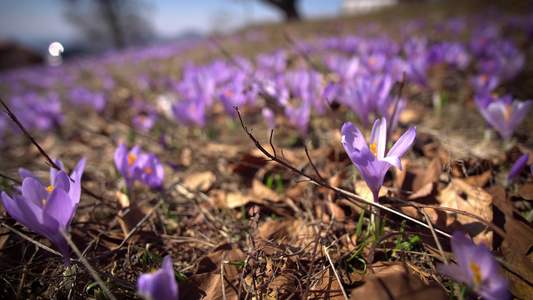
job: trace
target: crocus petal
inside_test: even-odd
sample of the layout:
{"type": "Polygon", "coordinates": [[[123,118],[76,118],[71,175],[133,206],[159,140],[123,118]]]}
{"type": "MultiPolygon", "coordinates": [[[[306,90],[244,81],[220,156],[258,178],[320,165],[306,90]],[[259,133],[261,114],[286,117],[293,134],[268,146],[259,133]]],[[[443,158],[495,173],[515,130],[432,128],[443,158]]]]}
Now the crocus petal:
{"type": "Polygon", "coordinates": [[[61,227],[68,233],[68,226],[71,220],[72,213],[76,208],[69,196],[64,190],[60,189],[54,189],[50,195],[44,206],[43,211],[43,218],[48,219],[46,218],[50,218],[56,220],[61,227]]]}
{"type": "Polygon", "coordinates": [[[138,278],[137,285],[140,296],[144,299],[163,300],[173,300],[178,299],[179,293],[177,283],[175,279],[173,267],[171,259],[167,256],[163,261],[162,268],[154,273],[143,274],[138,278]]]}
{"type": "Polygon", "coordinates": [[[503,138],[505,140],[510,140],[512,133],[512,129],[510,130],[508,126],[508,122],[505,118],[506,106],[502,101],[494,101],[488,105],[486,109],[481,109],[480,112],[487,122],[497,130],[503,138]]]}
{"type": "Polygon", "coordinates": [[[57,189],[61,189],[68,193],[70,191],[71,183],[70,179],[67,174],[63,171],[58,171],[60,172],[56,172],[56,176],[54,180],[52,180],[54,183],[54,190],[57,189]]]}
{"type": "Polygon", "coordinates": [[[370,141],[371,146],[374,142],[376,142],[376,152],[378,159],[383,159],[385,153],[386,141],[387,123],[385,118],[380,119],[382,120],[379,119],[375,121],[372,131],[370,141]]]}
{"type": "MultiPolygon", "coordinates": [[[[56,185],[54,179],[55,181],[56,176],[59,171],[53,167],[50,167],[50,185],[54,186],[56,185]]],[[[60,170],[64,170],[64,166],[62,162],[59,158],[56,158],[52,160],[59,168],[60,170]]]]}
{"type": "Polygon", "coordinates": [[[73,178],[77,176],[77,175],[81,175],[84,171],[85,166],[86,162],[86,157],[83,157],[78,163],[74,169],[71,174],[71,178],[73,178]]]}
{"type": "MultiPolygon", "coordinates": [[[[401,157],[413,143],[417,133],[415,127],[411,127],[405,132],[393,146],[390,150],[387,155],[387,157],[392,157],[396,156],[401,157]]],[[[399,165],[393,164],[397,167],[401,170],[402,170],[401,163],[397,164],[399,165]]]]}
{"type": "Polygon", "coordinates": [[[122,142],[116,150],[114,155],[115,165],[116,165],[118,170],[121,174],[123,177],[127,175],[128,162],[127,161],[128,150],[125,144],[123,143],[122,142]]]}
{"type": "MultiPolygon", "coordinates": [[[[402,170],[401,159],[401,157],[397,155],[393,155],[395,156],[388,156],[383,158],[382,161],[389,163],[389,164],[394,166],[401,170],[402,170]]],[[[390,166],[389,167],[390,169],[390,166]]],[[[388,168],[387,169],[388,171],[388,168]]],[[[385,171],[386,173],[386,170],[385,171]]]]}
{"type": "Polygon", "coordinates": [[[39,182],[44,186],[45,185],[44,182],[30,171],[26,169],[22,168],[19,168],[19,173],[23,180],[24,179],[28,177],[29,177],[33,178],[39,182]]]}
{"type": "Polygon", "coordinates": [[[533,104],[533,100],[528,100],[524,101],[514,100],[511,105],[510,115],[509,122],[509,126],[511,129],[511,131],[524,119],[528,111],[533,104]]]}
{"type": "Polygon", "coordinates": [[[464,272],[463,268],[460,267],[456,265],[439,265],[437,269],[440,273],[444,274],[452,278],[457,281],[464,282],[470,282],[471,279],[467,276],[470,276],[464,272]]]}
{"type": "Polygon", "coordinates": [[[31,177],[28,177],[22,181],[22,196],[29,201],[38,207],[42,207],[43,205],[42,200],[48,200],[49,194],[43,185],[38,181],[31,177]]]}
{"type": "Polygon", "coordinates": [[[369,188],[373,193],[374,197],[373,201],[377,201],[377,197],[380,189],[383,183],[384,177],[384,173],[382,173],[382,164],[368,148],[364,148],[359,151],[354,151],[350,157],[353,163],[355,164],[369,188]]]}
{"type": "Polygon", "coordinates": [[[62,229],[68,234],[71,221],[77,206],[72,204],[72,201],[69,196],[64,190],[58,189],[54,189],[44,207],[43,212],[44,227],[46,228],[46,237],[52,241],[60,250],[63,255],[66,265],[70,267],[70,259],[68,242],[60,231],[62,229]]]}
{"type": "MultiPolygon", "coordinates": [[[[18,194],[14,194],[12,201],[4,201],[4,205],[8,213],[17,221],[25,226],[41,235],[46,237],[46,231],[42,225],[43,224],[42,207],[38,206],[25,198],[18,194]]],[[[7,198],[2,200],[8,200],[7,198]]]]}
{"type": "Polygon", "coordinates": [[[368,147],[365,140],[363,135],[359,129],[355,125],[350,122],[344,124],[341,131],[343,138],[342,142],[344,147],[346,151],[349,155],[357,149],[367,148],[368,147]]]}
{"type": "Polygon", "coordinates": [[[40,221],[42,221],[42,216],[40,212],[38,207],[36,207],[30,203],[30,206],[26,205],[18,205],[26,200],[20,195],[18,194],[13,195],[14,200],[4,192],[2,192],[1,196],[3,204],[6,210],[10,216],[18,222],[31,229],[40,227],[40,221]]]}
{"type": "Polygon", "coordinates": [[[508,176],[507,180],[509,181],[516,177],[516,176],[523,171],[526,166],[527,162],[529,158],[529,153],[525,153],[527,154],[522,155],[515,163],[512,168],[508,176]]]}

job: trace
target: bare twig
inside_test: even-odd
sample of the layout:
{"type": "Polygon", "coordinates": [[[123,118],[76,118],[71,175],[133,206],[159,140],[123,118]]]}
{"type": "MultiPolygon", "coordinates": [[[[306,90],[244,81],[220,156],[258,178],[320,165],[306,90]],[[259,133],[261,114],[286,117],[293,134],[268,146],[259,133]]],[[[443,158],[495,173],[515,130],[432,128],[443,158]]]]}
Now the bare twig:
{"type": "Polygon", "coordinates": [[[89,263],[85,257],[82,254],[77,247],[63,229],[64,228],[60,228],[61,233],[66,239],[73,250],[79,258],[81,262],[89,272],[93,278],[104,292],[108,298],[112,300],[116,300],[116,298],[110,291],[107,286],[100,278],[94,269],[89,263]]]}
{"type": "MultiPolygon", "coordinates": [[[[242,127],[245,132],[254,143],[257,148],[266,156],[270,159],[285,167],[293,172],[302,176],[308,179],[312,182],[320,186],[325,187],[334,191],[348,199],[350,201],[356,200],[392,213],[425,227],[428,228],[428,225],[417,219],[411,217],[393,209],[376,202],[369,200],[347,191],[333,186],[325,182],[303,172],[294,167],[288,162],[279,159],[268,152],[251,133],[245,125],[239,110],[235,107],[237,111],[242,127]]],[[[451,235],[439,229],[434,230],[445,237],[451,238],[451,235]]]]}
{"type": "Polygon", "coordinates": [[[60,169],[53,161],[48,155],[41,147],[33,138],[28,132],[18,119],[11,111],[2,99],[0,99],[0,102],[5,109],[10,118],[13,120],[22,131],[26,137],[30,142],[34,144],[41,154],[45,159],[47,164],[52,167],[58,170],[60,170],[60,169]]]}
{"type": "Polygon", "coordinates": [[[424,208],[421,208],[420,210],[424,216],[431,231],[432,235],[433,236],[438,249],[442,257],[443,262],[446,264],[448,264],[446,257],[439,240],[438,239],[431,221],[429,217],[425,211],[424,208]]]}
{"type": "Polygon", "coordinates": [[[313,251],[312,256],[306,281],[306,286],[303,294],[301,299],[304,300],[308,299],[310,288],[311,279],[314,266],[316,259],[316,255],[318,248],[319,240],[321,235],[322,227],[320,226],[318,231],[316,235],[315,246],[313,251]]]}
{"type": "Polygon", "coordinates": [[[322,176],[320,174],[316,167],[312,161],[308,151],[308,149],[306,145],[304,145],[304,149],[309,162],[315,172],[315,173],[322,182],[326,182],[322,176]]]}
{"type": "Polygon", "coordinates": [[[341,282],[338,274],[332,261],[330,256],[328,252],[328,248],[324,245],[323,247],[323,251],[324,251],[327,258],[330,264],[332,269],[341,289],[344,296],[346,300],[348,300],[349,299],[347,294],[341,282]]]}
{"type": "Polygon", "coordinates": [[[8,229],[12,231],[26,240],[49,252],[58,256],[62,257],[64,256],[60,253],[54,250],[35,240],[31,238],[19,231],[12,227],[8,225],[3,222],[0,223],[0,224],[8,229]]]}

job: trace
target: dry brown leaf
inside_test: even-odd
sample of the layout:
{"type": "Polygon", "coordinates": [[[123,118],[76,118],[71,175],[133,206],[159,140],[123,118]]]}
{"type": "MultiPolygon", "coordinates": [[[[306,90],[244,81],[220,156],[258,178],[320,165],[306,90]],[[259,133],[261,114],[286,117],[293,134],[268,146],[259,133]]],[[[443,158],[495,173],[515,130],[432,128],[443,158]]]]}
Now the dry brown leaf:
{"type": "Polygon", "coordinates": [[[515,193],[510,197],[515,197],[524,199],[530,201],[532,201],[533,199],[533,183],[528,183],[524,185],[515,193]]]}
{"type": "Polygon", "coordinates": [[[473,175],[466,178],[465,181],[469,184],[476,187],[484,187],[492,176],[492,170],[488,170],[479,175],[473,175]]]}
{"type": "MultiPolygon", "coordinates": [[[[493,204],[496,208],[495,213],[496,217],[503,213],[504,219],[504,224],[498,224],[501,220],[494,220],[498,225],[502,225],[507,234],[501,245],[501,252],[505,260],[512,267],[510,272],[507,268],[503,268],[503,273],[508,280],[510,290],[516,298],[525,299],[530,298],[533,293],[533,254],[530,250],[533,245],[533,228],[530,222],[521,217],[512,204],[506,197],[504,188],[493,188],[488,190],[493,196],[493,204]],[[515,275],[519,274],[521,278],[515,275]]],[[[495,236],[495,248],[499,240],[495,236]]]]}
{"type": "Polygon", "coordinates": [[[230,265],[224,262],[233,262],[245,260],[245,255],[237,246],[230,244],[223,244],[215,249],[200,261],[196,273],[185,281],[179,283],[180,299],[238,299],[236,290],[239,285],[240,267],[230,265]],[[224,282],[222,280],[222,270],[223,268],[224,282]]]}
{"type": "MultiPolygon", "coordinates": [[[[482,189],[471,185],[462,179],[456,178],[444,189],[440,191],[440,193],[437,198],[442,207],[446,207],[458,209],[478,216],[489,222],[493,220],[492,206],[492,196],[482,189]],[[464,199],[463,195],[467,196],[464,199]]],[[[490,246],[492,245],[492,231],[486,233],[487,226],[477,220],[462,214],[457,214],[457,220],[463,225],[461,230],[470,234],[473,238],[474,242],[478,243],[482,242],[490,246]]]]}
{"type": "MultiPolygon", "coordinates": [[[[362,181],[359,181],[354,184],[355,193],[368,200],[373,201],[373,195],[366,182],[362,181]]],[[[379,191],[378,193],[378,197],[381,197],[387,195],[388,191],[383,186],[379,191]]]]}
{"type": "Polygon", "coordinates": [[[316,292],[310,294],[308,299],[324,299],[343,300],[345,299],[341,288],[340,284],[335,276],[334,272],[329,267],[320,278],[316,285],[312,287],[316,292]]]}
{"type": "Polygon", "coordinates": [[[127,195],[117,191],[116,193],[117,201],[117,211],[118,221],[122,229],[125,237],[127,236],[132,229],[140,222],[147,212],[147,210],[144,205],[142,210],[138,205],[132,205],[127,195]]]}
{"type": "Polygon", "coordinates": [[[285,198],[277,192],[269,188],[265,185],[259,180],[255,178],[254,178],[252,182],[252,190],[254,195],[258,198],[262,199],[266,199],[273,202],[277,202],[281,201],[285,198]]]}
{"type": "Polygon", "coordinates": [[[206,192],[216,181],[216,177],[214,173],[209,171],[204,172],[197,172],[189,174],[183,181],[183,186],[185,186],[188,190],[193,191],[201,191],[206,192]]]}
{"type": "Polygon", "coordinates": [[[299,220],[295,219],[283,221],[273,221],[265,222],[259,229],[259,237],[264,241],[285,241],[296,247],[306,246],[308,244],[312,242],[316,239],[316,233],[312,225],[306,224],[299,220]]]}
{"type": "Polygon", "coordinates": [[[365,284],[353,290],[350,296],[351,300],[366,299],[386,300],[395,299],[395,300],[404,299],[425,300],[430,299],[434,300],[447,299],[446,294],[442,288],[435,284],[426,285],[416,273],[405,265],[400,263],[393,264],[385,264],[376,274],[365,277],[365,284]]]}
{"type": "Polygon", "coordinates": [[[237,192],[230,192],[226,194],[226,201],[224,206],[228,208],[237,208],[247,204],[253,201],[254,201],[254,197],[250,196],[249,194],[245,194],[237,192]]]}

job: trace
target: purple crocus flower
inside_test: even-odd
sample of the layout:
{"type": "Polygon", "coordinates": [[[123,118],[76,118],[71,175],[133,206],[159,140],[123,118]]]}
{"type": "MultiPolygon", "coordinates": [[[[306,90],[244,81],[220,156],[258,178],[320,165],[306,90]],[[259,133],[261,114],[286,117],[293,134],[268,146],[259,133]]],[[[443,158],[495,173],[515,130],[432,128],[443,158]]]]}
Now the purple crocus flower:
{"type": "Polygon", "coordinates": [[[493,257],[490,250],[483,244],[477,245],[467,238],[464,233],[457,231],[453,233],[451,241],[452,250],[458,265],[440,265],[437,270],[457,281],[463,282],[474,290],[474,291],[484,299],[491,300],[496,300],[509,299],[511,296],[507,288],[507,284],[503,277],[498,273],[498,265],[496,261],[493,257]]]}
{"type": "Polygon", "coordinates": [[[133,103],[133,108],[137,111],[133,118],[133,122],[136,127],[144,131],[150,131],[154,126],[157,119],[157,113],[155,107],[149,104],[144,102],[137,101],[133,103]]]}
{"type": "Polygon", "coordinates": [[[118,170],[124,178],[128,192],[130,192],[136,179],[148,185],[152,188],[158,189],[162,187],[162,183],[164,178],[164,170],[160,161],[155,154],[151,153],[146,154],[141,152],[141,149],[139,145],[133,147],[129,153],[125,144],[123,143],[115,150],[115,163],[118,170]]]}
{"type": "Polygon", "coordinates": [[[138,279],[137,284],[138,292],[141,298],[149,300],[177,300],[179,294],[178,285],[175,279],[173,266],[171,258],[168,256],[164,258],[161,269],[156,271],[154,270],[150,273],[142,274],[138,279]]]}
{"type": "Polygon", "coordinates": [[[400,158],[412,144],[416,136],[416,128],[412,127],[405,133],[400,138],[385,157],[386,140],[387,134],[387,123],[385,117],[375,121],[372,131],[370,141],[370,146],[367,145],[364,137],[360,130],[350,122],[344,124],[342,128],[342,143],[349,157],[359,170],[363,178],[372,192],[376,203],[378,200],[378,192],[383,184],[384,178],[388,170],[391,166],[395,166],[401,170],[402,168],[400,158]]]}
{"type": "Polygon", "coordinates": [[[176,103],[172,106],[172,110],[176,118],[182,123],[186,126],[188,126],[192,123],[196,124],[198,127],[203,128],[206,122],[206,108],[204,103],[201,98],[197,98],[190,101],[176,103]]]}
{"type": "Polygon", "coordinates": [[[485,108],[479,107],[480,112],[489,125],[490,125],[498,131],[505,141],[510,141],[515,127],[523,120],[529,109],[533,104],[533,100],[521,101],[517,99],[510,101],[513,98],[505,97],[498,98],[488,104],[485,108]]]}
{"type": "Polygon", "coordinates": [[[141,153],[141,149],[139,145],[135,146],[129,151],[125,144],[121,142],[121,144],[116,150],[114,156],[115,164],[119,172],[125,180],[127,191],[130,192],[136,179],[133,170],[133,165],[138,158],[141,153]]]}
{"type": "MultiPolygon", "coordinates": [[[[79,203],[81,192],[81,178],[85,165],[86,160],[84,157],[76,166],[70,177],[62,170],[58,171],[54,169],[50,171],[50,177],[51,185],[47,185],[31,172],[25,169],[19,169],[20,174],[23,179],[22,186],[17,188],[22,194],[14,194],[12,199],[3,191],[1,197],[6,210],[15,220],[41,235],[47,238],[51,241],[60,249],[67,267],[71,266],[69,251],[69,246],[67,241],[61,232],[61,228],[68,235],[70,225],[79,203]]],[[[58,160],[53,161],[61,168],[63,167],[62,163],[58,160]]]]}
{"type": "Polygon", "coordinates": [[[506,180],[505,185],[506,185],[519,174],[523,171],[527,164],[529,157],[529,153],[525,153],[527,154],[522,155],[514,164],[506,180]]]}
{"type": "Polygon", "coordinates": [[[162,165],[160,161],[155,154],[151,153],[146,154],[141,154],[138,158],[133,165],[133,172],[135,175],[135,177],[152,188],[157,189],[161,188],[163,183],[164,175],[164,170],[162,165]]]}
{"type": "Polygon", "coordinates": [[[470,76],[469,80],[476,94],[480,94],[480,95],[492,93],[497,87],[499,85],[499,81],[500,81],[499,77],[495,75],[490,75],[485,73],[477,76],[470,76]]]}

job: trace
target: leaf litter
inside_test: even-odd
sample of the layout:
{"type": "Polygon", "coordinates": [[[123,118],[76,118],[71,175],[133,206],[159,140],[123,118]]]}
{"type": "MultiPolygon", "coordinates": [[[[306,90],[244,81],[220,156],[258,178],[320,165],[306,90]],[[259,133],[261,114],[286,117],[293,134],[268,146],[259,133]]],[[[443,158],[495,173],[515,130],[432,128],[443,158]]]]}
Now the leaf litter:
{"type": "MultiPolygon", "coordinates": [[[[69,167],[83,154],[90,163],[81,184],[93,194],[84,193],[71,232],[72,239],[118,298],[135,298],[134,284],[138,275],[157,265],[155,257],[172,256],[175,270],[184,276],[179,285],[181,299],[429,299],[445,299],[450,291],[447,279],[436,272],[436,266],[452,256],[448,239],[438,235],[437,244],[431,230],[410,222],[402,225],[403,218],[385,212],[385,234],[379,242],[368,235],[370,206],[352,199],[327,186],[354,192],[365,199],[372,199],[372,194],[355,170],[340,144],[340,126],[331,120],[337,130],[318,122],[313,123],[319,142],[301,143],[290,141],[294,131],[283,126],[274,130],[274,138],[268,139],[268,129],[256,120],[254,112],[243,109],[245,125],[254,127],[253,135],[264,148],[293,169],[267,158],[242,131],[237,120],[213,138],[206,135],[196,136],[186,128],[174,128],[167,137],[167,149],[159,148],[155,137],[137,132],[135,139],[169,163],[164,168],[169,188],[161,195],[139,184],[134,187],[134,198],[118,191],[122,188],[111,165],[116,136],[127,136],[131,129],[123,124],[114,125],[106,115],[88,114],[83,125],[78,124],[56,135],[34,135],[41,147],[52,157],[62,157],[69,167]],[[413,236],[421,236],[421,242],[409,244],[413,236]],[[406,248],[399,247],[398,236],[406,248]],[[325,179],[328,186],[318,183],[325,179]]],[[[501,165],[513,160],[498,156],[498,152],[483,152],[477,147],[488,148],[486,142],[468,142],[469,136],[435,131],[426,116],[427,112],[413,104],[399,119],[404,124],[416,123],[422,132],[408,157],[402,159],[403,172],[394,168],[389,172],[379,193],[380,202],[425,223],[427,214],[432,226],[449,233],[460,230],[466,233],[477,243],[485,243],[500,259],[513,296],[526,299],[533,293],[533,225],[522,216],[531,208],[533,184],[531,178],[524,175],[508,191],[501,186],[501,165]]],[[[61,259],[46,251],[40,250],[8,228],[14,228],[30,239],[52,246],[50,242],[29,231],[4,214],[0,230],[1,276],[5,286],[2,291],[7,296],[67,298],[70,292],[62,288],[61,259]]],[[[14,136],[1,162],[7,176],[14,179],[19,166],[42,172],[46,167],[38,151],[14,136]]],[[[80,265],[72,298],[90,297],[84,290],[95,280],[80,265]]],[[[520,143],[506,154],[531,152],[531,141],[520,143]]],[[[116,114],[120,113],[120,95],[116,95],[116,114]]],[[[443,116],[443,122],[454,122],[443,116]]]]}

